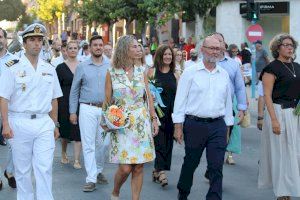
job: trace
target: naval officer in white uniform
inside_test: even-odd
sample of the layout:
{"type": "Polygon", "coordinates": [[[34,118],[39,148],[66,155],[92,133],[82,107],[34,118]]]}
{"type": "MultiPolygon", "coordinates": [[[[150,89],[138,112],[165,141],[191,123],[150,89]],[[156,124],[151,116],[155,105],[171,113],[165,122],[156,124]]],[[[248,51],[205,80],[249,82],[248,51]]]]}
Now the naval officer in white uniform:
{"type": "Polygon", "coordinates": [[[23,43],[25,50],[25,54],[21,57],[19,61],[15,61],[10,67],[3,71],[0,81],[1,112],[3,119],[3,133],[4,137],[8,138],[12,147],[13,161],[15,169],[15,176],[17,184],[17,200],[34,200],[34,195],[31,177],[32,167],[35,176],[36,188],[36,196],[37,200],[53,200],[52,189],[52,167],[55,144],[55,140],[59,135],[57,119],[57,98],[62,96],[62,92],[59,83],[55,69],[49,64],[39,58],[39,54],[42,48],[43,41],[46,31],[45,27],[40,24],[32,24],[22,33],[23,43]]]}

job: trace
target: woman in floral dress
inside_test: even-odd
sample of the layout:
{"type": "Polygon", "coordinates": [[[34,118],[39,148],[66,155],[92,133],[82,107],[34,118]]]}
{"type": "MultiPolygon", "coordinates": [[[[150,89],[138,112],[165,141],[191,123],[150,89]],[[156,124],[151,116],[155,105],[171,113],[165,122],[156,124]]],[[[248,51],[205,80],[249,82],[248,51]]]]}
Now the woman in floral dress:
{"type": "Polygon", "coordinates": [[[132,175],[131,184],[132,200],[139,200],[143,181],[143,164],[155,160],[155,154],[153,138],[158,132],[157,118],[156,117],[152,97],[148,88],[148,81],[142,69],[134,66],[134,61],[138,55],[139,47],[137,42],[133,36],[127,36],[119,37],[112,60],[112,68],[108,71],[106,79],[106,97],[105,104],[107,104],[118,101],[122,103],[125,108],[130,112],[130,125],[121,131],[113,130],[111,136],[110,162],[119,164],[119,167],[115,175],[114,182],[114,188],[111,196],[111,200],[118,200],[121,187],[131,173],[132,175]]]}

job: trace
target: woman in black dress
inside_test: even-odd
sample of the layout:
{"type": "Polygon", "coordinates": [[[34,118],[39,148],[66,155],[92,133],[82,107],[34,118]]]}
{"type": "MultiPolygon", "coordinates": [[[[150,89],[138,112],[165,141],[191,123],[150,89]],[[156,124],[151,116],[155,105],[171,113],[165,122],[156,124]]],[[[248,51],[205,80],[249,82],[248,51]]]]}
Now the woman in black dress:
{"type": "Polygon", "coordinates": [[[68,55],[67,61],[59,65],[56,69],[61,88],[64,96],[58,99],[58,120],[60,123],[60,131],[62,147],[62,154],[61,163],[65,164],[69,163],[66,151],[68,142],[70,140],[74,141],[74,165],[73,165],[75,169],[81,169],[80,161],[81,143],[80,132],[78,124],[76,125],[71,124],[69,120],[69,96],[73,78],[76,68],[79,63],[77,59],[78,49],[78,45],[77,41],[70,41],[67,45],[67,57],[68,55]]]}
{"type": "Polygon", "coordinates": [[[161,124],[158,135],[154,139],[156,155],[154,170],[152,176],[154,181],[160,183],[162,187],[166,186],[168,183],[167,177],[165,173],[166,170],[170,170],[172,154],[173,144],[173,139],[174,127],[171,115],[172,115],[173,109],[177,86],[177,82],[179,75],[175,73],[175,57],[172,49],[166,45],[162,45],[157,49],[154,60],[154,66],[148,70],[148,77],[153,77],[155,81],[155,86],[163,88],[161,95],[163,103],[166,107],[161,108],[165,116],[159,118],[161,124]]]}

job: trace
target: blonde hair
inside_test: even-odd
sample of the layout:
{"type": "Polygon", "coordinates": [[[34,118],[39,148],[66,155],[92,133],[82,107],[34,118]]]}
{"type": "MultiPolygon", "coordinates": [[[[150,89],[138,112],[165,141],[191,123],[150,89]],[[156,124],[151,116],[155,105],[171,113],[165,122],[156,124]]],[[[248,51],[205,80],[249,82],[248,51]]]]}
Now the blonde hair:
{"type": "Polygon", "coordinates": [[[143,66],[144,65],[146,64],[145,59],[145,52],[143,47],[139,42],[138,46],[141,48],[142,54],[141,62],[143,66]]]}
{"type": "Polygon", "coordinates": [[[128,66],[134,62],[131,59],[128,55],[130,44],[134,43],[135,37],[131,35],[126,35],[120,37],[117,42],[115,48],[112,58],[112,67],[115,68],[121,68],[125,66],[128,66]]]}
{"type": "Polygon", "coordinates": [[[79,45],[77,41],[75,40],[71,40],[67,43],[67,47],[66,45],[67,49],[68,49],[71,43],[72,44],[76,44],[78,49],[79,49],[79,45]]]}

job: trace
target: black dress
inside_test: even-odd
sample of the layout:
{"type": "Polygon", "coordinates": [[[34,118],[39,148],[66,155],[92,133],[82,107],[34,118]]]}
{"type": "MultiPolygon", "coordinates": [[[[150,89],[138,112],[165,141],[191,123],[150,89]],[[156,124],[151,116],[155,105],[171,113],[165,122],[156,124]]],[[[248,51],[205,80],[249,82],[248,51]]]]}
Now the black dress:
{"type": "Polygon", "coordinates": [[[156,70],[155,75],[155,86],[163,88],[161,95],[163,103],[167,107],[161,108],[165,116],[159,119],[161,124],[158,135],[154,139],[156,155],[155,164],[154,168],[158,171],[166,170],[170,170],[172,154],[173,144],[174,125],[171,117],[173,110],[176,93],[177,86],[176,82],[176,78],[173,72],[169,71],[168,73],[163,73],[159,70],[156,70]]]}
{"type": "Polygon", "coordinates": [[[56,70],[61,88],[63,93],[63,97],[58,98],[58,120],[60,124],[60,134],[61,138],[68,139],[76,141],[81,141],[80,134],[79,125],[74,125],[70,123],[69,118],[70,114],[69,113],[69,97],[72,83],[74,75],[73,74],[65,62],[57,66],[56,70]]]}

